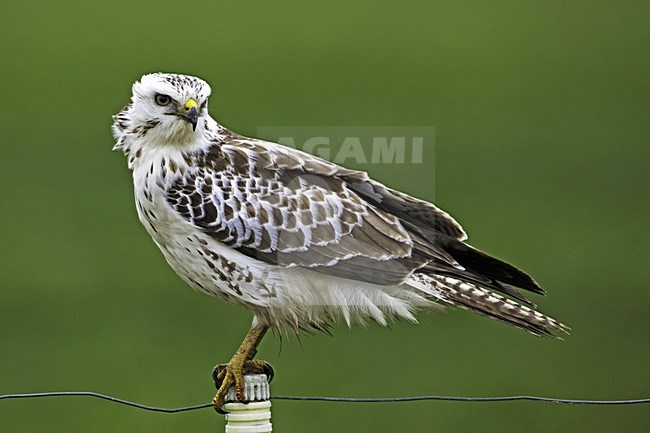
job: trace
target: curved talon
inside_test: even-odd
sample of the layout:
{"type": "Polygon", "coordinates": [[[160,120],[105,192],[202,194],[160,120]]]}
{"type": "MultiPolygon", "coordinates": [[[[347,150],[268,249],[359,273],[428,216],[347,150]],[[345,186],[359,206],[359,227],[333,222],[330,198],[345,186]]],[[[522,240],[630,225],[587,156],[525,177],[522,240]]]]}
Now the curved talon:
{"type": "Polygon", "coordinates": [[[216,412],[222,415],[226,415],[230,413],[229,412],[224,410],[219,406],[216,406],[214,402],[213,401],[213,406],[216,412]]]}
{"type": "Polygon", "coordinates": [[[267,378],[269,383],[271,383],[275,375],[275,372],[273,367],[268,363],[264,362],[264,374],[266,374],[267,378]]]}
{"type": "Polygon", "coordinates": [[[212,375],[213,380],[216,388],[218,389],[220,388],[225,376],[227,364],[218,364],[213,368],[212,375]]]}
{"type": "Polygon", "coordinates": [[[226,403],[225,399],[230,388],[235,385],[235,395],[236,401],[245,403],[244,388],[244,375],[249,374],[266,374],[270,383],[274,375],[274,369],[269,363],[259,360],[252,360],[248,359],[241,363],[232,361],[227,364],[220,364],[214,367],[212,373],[213,380],[218,391],[212,402],[213,407],[218,413],[223,414],[228,413],[221,408],[226,403]]]}

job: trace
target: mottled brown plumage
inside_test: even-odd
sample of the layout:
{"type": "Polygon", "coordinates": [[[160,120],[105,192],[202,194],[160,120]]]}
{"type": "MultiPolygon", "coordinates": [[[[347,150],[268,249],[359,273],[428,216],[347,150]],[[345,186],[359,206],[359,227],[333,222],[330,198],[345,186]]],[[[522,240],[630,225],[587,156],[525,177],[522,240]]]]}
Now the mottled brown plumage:
{"type": "Polygon", "coordinates": [[[369,178],[365,172],[350,170],[308,154],[276,144],[237,135],[217,123],[207,113],[208,85],[194,77],[155,73],[134,86],[134,101],[115,117],[114,130],[120,147],[127,155],[134,172],[137,208],[141,219],[175,270],[193,287],[252,309],[261,323],[298,330],[310,326],[321,328],[342,317],[348,324],[370,318],[384,324],[386,317],[399,316],[414,320],[410,310],[419,307],[435,309],[440,301],[496,319],[538,335],[552,335],[550,330],[566,330],[564,326],[534,310],[533,304],[518,289],[544,293],[537,283],[525,273],[466,244],[467,234],[453,218],[434,205],[389,188],[369,178]],[[182,105],[190,98],[198,109],[194,128],[183,121],[182,105]],[[155,96],[164,91],[175,106],[170,109],[155,106],[155,96]]]}

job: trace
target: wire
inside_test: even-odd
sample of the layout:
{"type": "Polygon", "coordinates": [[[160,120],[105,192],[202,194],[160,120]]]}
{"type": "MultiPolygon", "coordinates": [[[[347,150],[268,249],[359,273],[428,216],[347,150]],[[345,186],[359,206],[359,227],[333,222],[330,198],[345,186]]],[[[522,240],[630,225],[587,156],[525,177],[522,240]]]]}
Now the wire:
{"type": "Polygon", "coordinates": [[[176,413],[212,407],[211,403],[175,408],[163,408],[145,405],[106,395],[94,392],[82,391],[73,391],[69,392],[53,392],[31,393],[0,395],[0,400],[9,399],[37,398],[46,397],[77,396],[92,397],[101,399],[124,405],[125,405],[148,411],[168,413],[176,413]]]}
{"type": "MultiPolygon", "coordinates": [[[[357,398],[314,396],[285,396],[279,395],[270,397],[274,400],[340,402],[347,403],[391,403],[438,400],[436,401],[473,402],[532,401],[576,405],[629,405],[650,403],[650,399],[610,400],[590,400],[564,399],[530,396],[472,397],[439,396],[435,395],[407,397],[381,398],[357,398]]],[[[49,392],[0,395],[0,400],[9,399],[40,398],[47,397],[80,396],[97,398],[148,411],[167,413],[177,413],[213,407],[211,403],[201,404],[176,408],[163,408],[146,405],[94,392],[80,391],[71,392],[49,392]]]]}
{"type": "Polygon", "coordinates": [[[618,400],[587,400],[565,399],[552,398],[521,395],[523,396],[485,397],[463,397],[445,396],[430,395],[426,396],[404,397],[382,398],[356,398],[334,397],[310,396],[272,396],[271,399],[280,400],[307,401],[345,402],[350,403],[386,403],[401,402],[428,401],[435,400],[440,401],[483,402],[530,401],[547,402],[561,404],[603,405],[625,405],[650,403],[650,399],[618,400]]]}

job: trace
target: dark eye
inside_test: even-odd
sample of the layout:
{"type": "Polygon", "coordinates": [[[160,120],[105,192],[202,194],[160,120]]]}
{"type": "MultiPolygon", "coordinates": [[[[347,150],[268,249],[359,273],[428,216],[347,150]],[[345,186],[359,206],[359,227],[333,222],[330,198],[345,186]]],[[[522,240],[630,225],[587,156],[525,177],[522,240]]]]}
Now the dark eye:
{"type": "Polygon", "coordinates": [[[163,106],[164,106],[168,105],[171,101],[171,97],[170,97],[167,95],[161,94],[157,94],[155,97],[155,101],[158,105],[163,106]]]}

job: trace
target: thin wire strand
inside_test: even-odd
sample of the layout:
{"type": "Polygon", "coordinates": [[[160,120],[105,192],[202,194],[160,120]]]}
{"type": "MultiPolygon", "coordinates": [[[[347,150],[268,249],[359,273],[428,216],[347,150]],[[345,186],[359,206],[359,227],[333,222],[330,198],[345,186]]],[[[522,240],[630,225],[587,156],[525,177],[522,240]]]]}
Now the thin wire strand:
{"type": "MultiPolygon", "coordinates": [[[[480,402],[530,401],[575,405],[629,405],[650,403],[650,399],[610,400],[591,400],[565,399],[531,396],[475,397],[464,397],[429,395],[425,396],[380,398],[357,398],[314,396],[287,396],[280,395],[271,397],[272,400],[337,402],[348,403],[391,403],[425,401],[480,402]]],[[[146,405],[94,392],[82,391],[73,391],[71,392],[49,392],[0,395],[0,400],[9,399],[18,399],[52,397],[75,396],[92,397],[148,411],[166,413],[176,413],[190,411],[212,407],[212,403],[201,404],[176,408],[163,408],[146,405]]]]}
{"type": "Polygon", "coordinates": [[[650,399],[614,400],[588,400],[566,399],[553,398],[523,395],[519,396],[487,397],[461,397],[429,395],[427,396],[401,397],[377,398],[357,398],[335,397],[309,396],[272,396],[271,399],[280,400],[305,401],[319,401],[336,402],[359,403],[390,403],[401,402],[428,401],[434,400],[441,401],[466,402],[493,402],[516,401],[530,401],[545,402],[563,404],[602,405],[626,405],[650,403],[650,399]]]}
{"type": "Polygon", "coordinates": [[[163,408],[146,405],[106,395],[94,392],[84,391],[67,391],[62,392],[53,392],[31,393],[0,395],[0,400],[9,399],[39,398],[46,397],[78,396],[98,398],[120,404],[129,406],[148,411],[167,413],[174,413],[183,412],[206,408],[213,405],[209,403],[189,406],[176,408],[163,408]]]}

